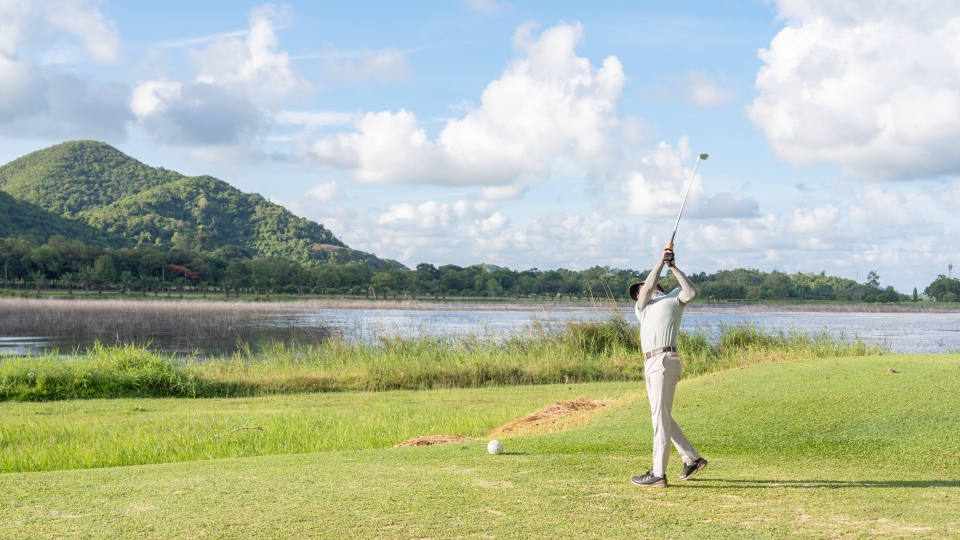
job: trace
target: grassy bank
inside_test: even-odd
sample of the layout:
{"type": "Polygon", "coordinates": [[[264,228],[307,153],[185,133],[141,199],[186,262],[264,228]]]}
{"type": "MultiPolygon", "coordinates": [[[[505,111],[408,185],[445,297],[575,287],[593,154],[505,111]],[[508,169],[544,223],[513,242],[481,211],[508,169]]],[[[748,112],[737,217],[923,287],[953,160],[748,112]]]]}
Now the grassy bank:
{"type": "MultiPolygon", "coordinates": [[[[0,365],[0,400],[44,400],[131,397],[233,397],[310,392],[478,387],[503,385],[642,380],[642,359],[638,334],[619,316],[597,321],[576,320],[552,326],[535,319],[524,333],[508,336],[468,335],[457,338],[420,337],[411,339],[383,336],[377,343],[349,343],[335,339],[312,345],[290,345],[278,342],[259,354],[241,353],[214,359],[184,359],[132,346],[122,347],[97,346],[83,354],[38,356],[21,358],[5,357],[0,365]]],[[[752,364],[787,359],[874,355],[880,350],[859,340],[847,341],[825,334],[811,336],[801,333],[768,333],[750,325],[722,326],[714,338],[705,331],[682,334],[679,343],[686,377],[752,364]]]]}
{"type": "MultiPolygon", "coordinates": [[[[490,457],[483,442],[433,447],[326,452],[127,467],[0,475],[0,538],[306,538],[317,537],[386,538],[788,538],[960,538],[960,464],[960,434],[954,427],[960,423],[960,355],[918,355],[805,360],[746,367],[684,381],[679,386],[674,416],[711,465],[690,482],[675,481],[681,468],[675,452],[668,469],[670,488],[652,491],[631,486],[629,478],[649,467],[651,431],[648,408],[641,389],[638,400],[610,411],[588,426],[571,431],[507,440],[507,454],[490,457]]],[[[524,400],[513,388],[487,388],[474,390],[405,392],[425,405],[437,400],[451,418],[459,407],[473,407],[467,414],[481,416],[511,400],[524,400]]],[[[39,409],[63,407],[68,403],[6,403],[2,407],[23,407],[39,409]]],[[[342,407],[356,407],[352,393],[317,396],[342,401],[342,407]]],[[[179,407],[194,400],[156,400],[147,407],[179,407]]],[[[321,439],[336,432],[319,426],[310,436],[321,439]]],[[[94,412],[114,402],[89,402],[94,412]]],[[[266,431],[252,434],[266,439],[274,435],[266,431]]],[[[48,421],[56,421],[56,411],[49,409],[48,421]]],[[[411,412],[422,405],[409,402],[411,412]]]]}

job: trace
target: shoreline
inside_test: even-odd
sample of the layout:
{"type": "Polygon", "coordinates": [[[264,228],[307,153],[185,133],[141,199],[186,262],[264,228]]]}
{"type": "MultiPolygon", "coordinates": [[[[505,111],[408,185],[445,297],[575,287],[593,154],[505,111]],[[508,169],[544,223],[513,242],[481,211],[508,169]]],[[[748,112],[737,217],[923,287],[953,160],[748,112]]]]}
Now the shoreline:
{"type": "MultiPolygon", "coordinates": [[[[214,297],[202,298],[135,298],[116,296],[105,298],[93,298],[54,296],[53,297],[27,298],[0,297],[0,311],[12,304],[38,306],[56,304],[60,307],[104,307],[129,308],[135,305],[144,306],[179,308],[230,307],[242,311],[252,310],[262,313],[272,311],[283,313],[328,310],[355,310],[440,311],[478,311],[535,312],[593,311],[597,313],[610,313],[615,309],[610,301],[582,302],[560,301],[543,302],[509,299],[499,300],[439,300],[407,299],[385,300],[310,298],[289,297],[277,300],[255,299],[225,300],[214,297]]],[[[708,312],[739,314],[764,313],[960,313],[960,304],[936,305],[932,303],[912,304],[906,303],[890,304],[788,302],[752,303],[693,303],[686,308],[691,312],[708,312]]],[[[633,303],[620,302],[615,307],[624,314],[632,312],[633,303]]]]}

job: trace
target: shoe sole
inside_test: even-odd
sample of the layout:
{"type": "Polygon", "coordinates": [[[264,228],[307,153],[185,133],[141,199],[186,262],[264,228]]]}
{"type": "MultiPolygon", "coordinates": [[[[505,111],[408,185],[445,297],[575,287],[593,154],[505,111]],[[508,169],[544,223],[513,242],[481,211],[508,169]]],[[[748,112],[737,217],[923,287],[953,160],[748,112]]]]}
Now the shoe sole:
{"type": "Polygon", "coordinates": [[[709,463],[705,461],[700,465],[686,477],[679,477],[679,480],[683,481],[687,480],[691,478],[706,467],[709,463]]]}

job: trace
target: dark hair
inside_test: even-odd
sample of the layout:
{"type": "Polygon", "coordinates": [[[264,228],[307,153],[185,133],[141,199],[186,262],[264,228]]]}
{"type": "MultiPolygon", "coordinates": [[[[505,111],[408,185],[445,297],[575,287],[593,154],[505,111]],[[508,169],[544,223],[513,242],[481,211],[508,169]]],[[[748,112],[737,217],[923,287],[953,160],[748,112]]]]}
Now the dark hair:
{"type": "MultiPolygon", "coordinates": [[[[629,288],[629,293],[630,297],[634,300],[638,300],[640,288],[644,285],[645,281],[632,284],[629,288]]],[[[661,284],[657,282],[657,286],[656,288],[662,292],[665,292],[661,284]]]]}

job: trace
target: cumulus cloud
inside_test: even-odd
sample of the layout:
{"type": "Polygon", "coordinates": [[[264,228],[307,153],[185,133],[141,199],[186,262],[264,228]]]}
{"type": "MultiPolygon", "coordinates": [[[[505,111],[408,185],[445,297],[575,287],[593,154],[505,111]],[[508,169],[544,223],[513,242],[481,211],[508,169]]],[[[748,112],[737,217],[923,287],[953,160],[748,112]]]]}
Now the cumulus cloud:
{"type": "Polygon", "coordinates": [[[529,186],[521,184],[515,184],[506,186],[490,186],[482,188],[479,197],[486,200],[507,200],[520,198],[529,190],[529,186]]]}
{"type": "Polygon", "coordinates": [[[257,100],[273,104],[292,96],[310,96],[315,90],[312,84],[293,70],[289,53],[279,49],[279,42],[275,32],[275,25],[283,23],[291,17],[289,10],[267,4],[251,11],[249,28],[243,39],[237,38],[217,37],[206,49],[190,53],[198,69],[197,82],[220,85],[226,87],[242,88],[257,100]]]}
{"type": "Polygon", "coordinates": [[[820,238],[834,236],[837,224],[840,218],[840,210],[835,204],[828,204],[821,207],[798,207],[793,210],[792,216],[786,225],[786,232],[792,235],[806,238],[811,237],[820,238]]]}
{"type": "Polygon", "coordinates": [[[216,84],[201,82],[184,83],[163,81],[150,81],[141,84],[134,90],[131,106],[138,118],[138,126],[158,142],[173,145],[198,145],[202,146],[235,145],[249,141],[261,130],[265,121],[259,107],[244,93],[216,84]]]}
{"type": "MultiPolygon", "coordinates": [[[[284,100],[308,97],[316,90],[312,84],[293,70],[288,53],[280,49],[274,26],[284,23],[291,16],[288,10],[268,4],[252,10],[249,15],[249,29],[242,38],[222,36],[213,39],[205,49],[191,52],[191,57],[198,71],[193,80],[183,82],[160,79],[142,82],[134,90],[130,106],[137,118],[136,127],[158,143],[190,147],[196,157],[215,160],[255,159],[263,153],[256,147],[255,139],[266,131],[274,117],[272,113],[284,100]]],[[[316,122],[320,117],[306,113],[281,113],[277,117],[286,122],[316,122]]]]}
{"type": "Polygon", "coordinates": [[[708,108],[723,105],[733,100],[737,95],[736,91],[724,87],[713,77],[702,71],[690,70],[682,77],[675,79],[685,102],[690,105],[703,108],[708,108]]]}
{"type": "Polygon", "coordinates": [[[127,106],[130,90],[126,84],[112,81],[102,82],[74,73],[39,67],[34,58],[25,55],[24,50],[36,49],[42,62],[92,60],[98,62],[116,62],[119,57],[119,38],[112,22],[105,18],[94,3],[81,0],[54,2],[8,0],[0,3],[0,130],[5,136],[62,138],[81,137],[115,140],[123,138],[132,116],[127,106]]]}
{"type": "Polygon", "coordinates": [[[325,183],[319,184],[305,192],[304,197],[320,203],[325,204],[335,200],[343,198],[344,194],[337,182],[333,181],[330,181],[325,183]]]}
{"type": "Polygon", "coordinates": [[[356,181],[378,183],[431,183],[449,185],[509,185],[523,179],[543,178],[561,153],[583,161],[608,151],[609,130],[617,125],[616,108],[625,80],[620,62],[613,56],[606,58],[600,68],[593,67],[589,60],[575,56],[574,48],[583,35],[581,25],[560,24],[545,31],[537,38],[532,37],[530,25],[520,27],[514,37],[514,45],[521,56],[509,64],[502,76],[488,85],[481,95],[481,105],[462,118],[449,120],[435,139],[430,139],[414,114],[405,110],[366,113],[357,123],[356,131],[337,134],[317,141],[310,147],[314,161],[323,166],[347,169],[356,181]]]}
{"type": "MultiPolygon", "coordinates": [[[[676,148],[664,142],[660,143],[654,152],[640,159],[622,187],[627,197],[627,207],[630,214],[648,217],[660,217],[675,216],[679,211],[693,169],[683,166],[692,155],[687,138],[682,138],[676,148]]],[[[702,218],[723,218],[752,216],[758,213],[760,203],[737,192],[723,192],[709,198],[699,173],[693,177],[684,211],[684,216],[702,218]]]]}
{"type": "Polygon", "coordinates": [[[758,95],[746,110],[750,118],[762,130],[779,156],[794,164],[838,164],[851,176],[867,180],[912,179],[960,172],[960,155],[954,150],[960,131],[960,11],[955,2],[944,0],[874,2],[867,0],[836,2],[825,0],[778,0],[778,15],[787,25],[759,55],[765,64],[756,76],[758,95]]]}
{"type": "Polygon", "coordinates": [[[10,120],[35,113],[45,108],[46,104],[45,94],[47,82],[36,66],[31,60],[21,61],[14,61],[0,54],[0,81],[4,81],[0,88],[0,122],[10,120]]]}
{"type": "Polygon", "coordinates": [[[850,221],[854,230],[866,236],[877,238],[901,238],[905,236],[928,235],[935,229],[939,230],[941,226],[932,224],[925,219],[922,211],[911,206],[904,195],[888,190],[876,185],[867,185],[860,193],[853,197],[850,204],[850,221]]]}
{"type": "Polygon", "coordinates": [[[120,41],[115,24],[103,15],[98,6],[99,2],[84,0],[64,0],[54,1],[32,0],[5,0],[0,5],[0,55],[10,58],[16,57],[23,46],[40,46],[72,39],[79,40],[87,56],[95,62],[116,62],[119,58],[119,47],[120,41]]]}

